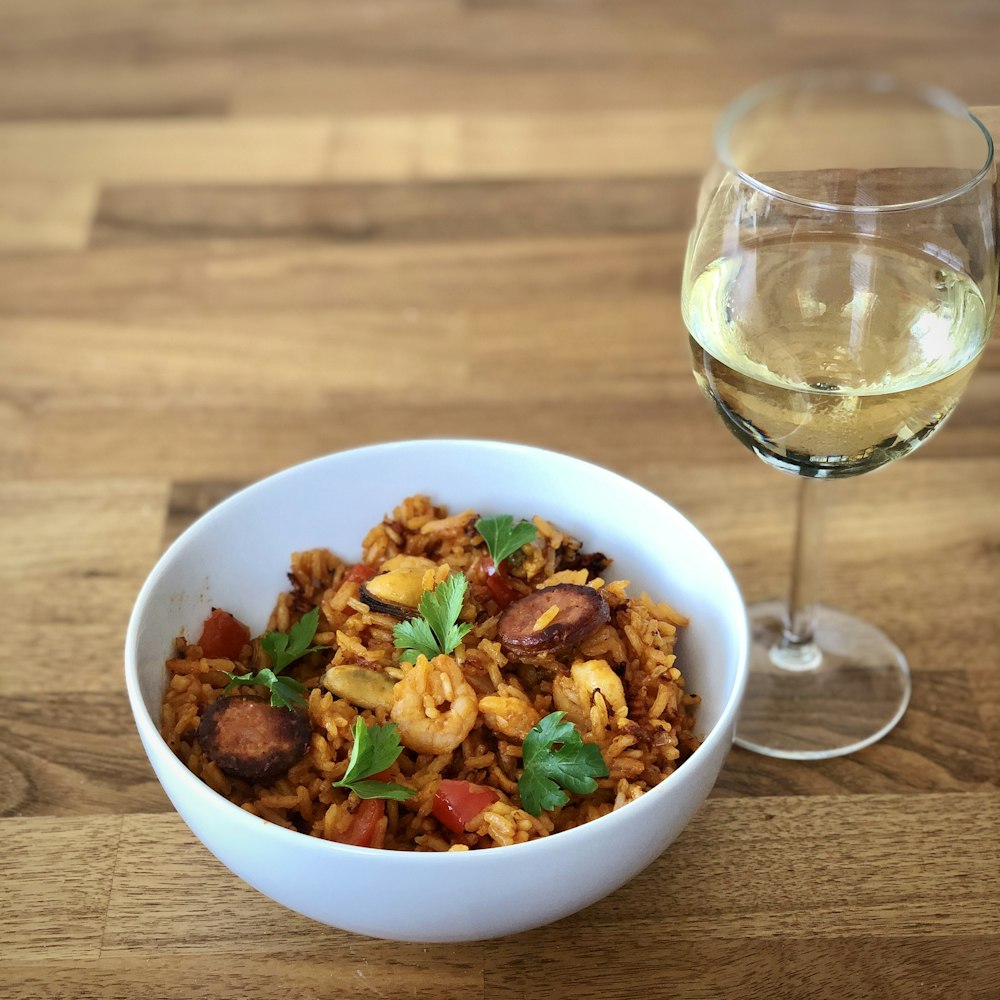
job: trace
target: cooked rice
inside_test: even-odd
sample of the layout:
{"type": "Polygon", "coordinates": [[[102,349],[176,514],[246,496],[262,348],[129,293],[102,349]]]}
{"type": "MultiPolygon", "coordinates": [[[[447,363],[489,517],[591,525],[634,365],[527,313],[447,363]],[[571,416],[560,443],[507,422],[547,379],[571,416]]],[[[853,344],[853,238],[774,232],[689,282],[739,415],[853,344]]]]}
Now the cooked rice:
{"type": "MultiPolygon", "coordinates": [[[[404,747],[392,775],[417,793],[404,802],[388,801],[375,841],[388,849],[442,852],[510,845],[563,831],[625,806],[668,776],[696,749],[692,711],[700,699],[686,692],[674,651],[678,630],[688,622],[677,610],[644,594],[628,597],[628,581],[605,581],[581,567],[581,543],[536,515],[537,539],[510,559],[510,585],[521,594],[558,583],[588,584],[600,590],[611,609],[611,619],[568,652],[507,658],[495,636],[500,609],[486,587],[479,561],[487,549],[474,527],[475,511],[452,515],[420,494],[406,499],[363,538],[363,562],[374,567],[399,554],[426,556],[439,565],[438,581],[450,571],[464,572],[470,582],[462,619],[473,627],[452,655],[480,701],[508,707],[502,719],[481,709],[470,733],[454,751],[442,754],[418,754],[404,747]],[[522,736],[510,735],[518,717],[527,721],[554,711],[552,683],[576,661],[604,659],[622,679],[628,708],[613,712],[599,689],[580,710],[584,738],[599,745],[610,772],[591,795],[571,795],[567,805],[534,817],[521,808],[517,793],[522,736]],[[501,796],[456,836],[430,815],[434,795],[441,778],[457,778],[492,787],[501,796]]],[[[211,788],[254,815],[312,836],[333,840],[342,838],[361,802],[356,793],[332,786],[347,770],[355,719],[382,724],[391,720],[386,709],[362,710],[322,688],[320,678],[329,665],[355,664],[386,672],[397,681],[411,666],[399,663],[393,641],[394,617],[371,610],[359,597],[359,584],[344,578],[351,565],[324,547],[292,554],[288,590],[278,596],[267,629],[284,631],[313,607],[321,609],[315,643],[331,647],[295,663],[287,672],[307,685],[312,737],[306,756],[271,786],[257,785],[226,776],[203,752],[196,735],[203,710],[220,696],[229,679],[223,671],[245,672],[258,643],[238,662],[205,658],[197,645],[178,638],[175,655],[167,662],[170,678],[163,702],[162,735],[179,758],[211,788]]]]}

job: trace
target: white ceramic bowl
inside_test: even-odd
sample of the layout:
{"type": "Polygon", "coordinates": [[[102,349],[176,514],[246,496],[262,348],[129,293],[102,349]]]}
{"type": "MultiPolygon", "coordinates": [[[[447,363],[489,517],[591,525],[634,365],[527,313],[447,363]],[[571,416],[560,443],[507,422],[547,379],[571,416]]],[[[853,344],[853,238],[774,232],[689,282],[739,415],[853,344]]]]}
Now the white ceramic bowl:
{"type": "Polygon", "coordinates": [[[162,556],[140,592],[128,627],[125,649],[127,690],[140,737],[157,777],[178,812],[202,843],[235,874],[274,900],[317,921],[370,936],[413,941],[476,940],[525,930],[571,914],[612,892],[645,868],[674,840],[710,792],[731,745],[746,674],[747,626],[742,596],[722,559],[693,525],[656,495],[609,471],[571,457],[524,446],[473,440],[423,440],[372,446],[323,457],[286,470],[237,493],[201,517],[162,556]],[[677,651],[690,689],[703,697],[696,718],[703,745],[663,783],[623,809],[578,828],[524,844],[458,854],[401,853],[340,845],[286,830],[239,809],[194,777],[169,749],[157,730],[166,678],[165,662],[177,634],[196,635],[212,604],[224,606],[257,632],[263,629],[278,592],[286,587],[290,553],[322,544],[347,559],[359,558],[362,536],[406,496],[423,492],[452,509],[544,517],[615,559],[608,578],[626,578],[692,618],[677,651]]]}

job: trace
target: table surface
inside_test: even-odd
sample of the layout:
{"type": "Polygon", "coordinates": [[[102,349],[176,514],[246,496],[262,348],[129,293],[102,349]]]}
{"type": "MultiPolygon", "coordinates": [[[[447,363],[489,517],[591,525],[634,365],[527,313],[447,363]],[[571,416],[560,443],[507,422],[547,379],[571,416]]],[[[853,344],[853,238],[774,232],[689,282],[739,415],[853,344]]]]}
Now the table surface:
{"type": "Polygon", "coordinates": [[[500,437],[574,453],[629,475],[682,509],[719,546],[750,600],[781,593],[788,563],[794,480],[767,469],[731,439],[693,385],[677,301],[682,254],[714,117],[738,90],[776,72],[818,65],[874,65],[951,86],[1000,129],[1000,8],[990,0],[940,2],[859,0],[740,3],[325,2],[4,0],[0,12],[0,629],[0,994],[4,997],[660,997],[994,998],[1000,994],[1000,687],[998,608],[1000,585],[1000,341],[994,339],[950,425],[911,458],[870,477],[833,484],[827,600],[877,619],[907,650],[915,687],[907,716],[882,743],[848,757],[807,765],[732,751],[712,795],[677,842],[633,882],[581,913],[542,929],[483,944],[412,945],[375,941],[310,923],[249,889],[198,845],[162,794],[139,745],[122,685],[122,634],[137,590],[166,543],[208,507],[241,485],[301,460],[355,445],[410,436],[500,437]]]}

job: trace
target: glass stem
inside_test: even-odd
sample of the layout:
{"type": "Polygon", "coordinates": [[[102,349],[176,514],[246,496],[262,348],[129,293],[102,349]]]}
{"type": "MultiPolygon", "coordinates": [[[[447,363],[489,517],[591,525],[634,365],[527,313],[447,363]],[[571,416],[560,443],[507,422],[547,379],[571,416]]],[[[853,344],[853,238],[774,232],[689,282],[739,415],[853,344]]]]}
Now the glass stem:
{"type": "Polygon", "coordinates": [[[818,666],[822,655],[814,641],[819,585],[825,559],[824,544],[825,511],[827,490],[817,478],[804,476],[799,478],[795,537],[787,604],[782,640],[772,652],[772,659],[777,665],[791,669],[810,669],[818,666]]]}

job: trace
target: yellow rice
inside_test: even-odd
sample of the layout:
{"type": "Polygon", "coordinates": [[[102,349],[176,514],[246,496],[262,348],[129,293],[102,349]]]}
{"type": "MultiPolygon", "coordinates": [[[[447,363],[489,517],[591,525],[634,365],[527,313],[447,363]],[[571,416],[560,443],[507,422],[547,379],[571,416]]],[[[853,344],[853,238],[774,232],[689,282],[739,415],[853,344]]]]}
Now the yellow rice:
{"type": "MultiPolygon", "coordinates": [[[[599,745],[610,773],[591,795],[571,795],[566,806],[534,816],[522,809],[517,794],[521,741],[490,728],[481,710],[470,734],[450,754],[418,754],[404,747],[391,778],[416,791],[406,802],[387,801],[378,839],[386,849],[429,851],[466,850],[508,845],[563,831],[627,805],[669,775],[697,748],[692,712],[699,699],[685,691],[683,673],[673,650],[678,633],[688,622],[676,609],[647,595],[628,596],[628,581],[606,581],[575,565],[582,545],[537,515],[533,520],[539,536],[511,561],[511,585],[523,594],[561,582],[598,587],[611,609],[611,619],[569,652],[507,658],[495,636],[500,610],[487,588],[479,561],[487,549],[474,527],[476,512],[450,513],[420,494],[406,499],[362,539],[362,561],[375,568],[397,554],[427,556],[440,566],[439,577],[463,571],[470,582],[462,619],[473,627],[452,655],[480,700],[492,696],[520,701],[540,716],[554,710],[552,684],[574,661],[604,659],[622,677],[628,714],[612,712],[599,690],[588,704],[584,738],[599,745]],[[457,834],[448,831],[430,814],[434,795],[441,778],[457,778],[493,788],[500,797],[457,834]]],[[[278,595],[267,628],[284,631],[314,606],[321,610],[315,642],[330,647],[293,665],[287,672],[306,685],[312,737],[306,756],[270,787],[229,778],[204,754],[196,735],[202,711],[220,696],[229,679],[223,671],[246,672],[250,649],[241,662],[205,658],[197,645],[180,637],[167,666],[170,680],[163,700],[162,735],[183,763],[213,789],[253,815],[308,835],[334,840],[343,836],[360,804],[357,794],[331,785],[346,772],[356,717],[384,725],[390,718],[385,709],[361,710],[321,687],[320,678],[330,664],[359,664],[400,678],[409,665],[399,663],[393,640],[394,617],[371,610],[360,598],[359,584],[345,578],[351,564],[323,547],[292,554],[288,590],[278,595]]]]}

